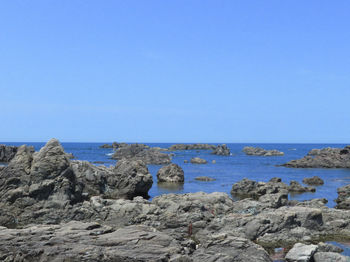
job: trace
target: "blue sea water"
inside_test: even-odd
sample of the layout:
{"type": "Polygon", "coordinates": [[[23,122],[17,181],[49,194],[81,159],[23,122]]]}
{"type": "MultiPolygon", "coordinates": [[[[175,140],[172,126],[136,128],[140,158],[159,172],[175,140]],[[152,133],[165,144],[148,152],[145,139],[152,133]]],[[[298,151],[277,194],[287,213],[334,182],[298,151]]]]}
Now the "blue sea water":
{"type": "MultiPolygon", "coordinates": [[[[289,183],[292,179],[302,183],[303,178],[317,175],[325,181],[324,185],[316,187],[316,192],[289,196],[290,199],[303,200],[318,198],[324,198],[328,199],[327,206],[334,207],[337,196],[337,188],[350,183],[350,169],[301,169],[281,167],[277,166],[291,160],[300,158],[307,154],[313,148],[338,147],[344,147],[346,144],[238,144],[227,144],[231,151],[232,155],[228,156],[222,156],[212,155],[210,150],[192,150],[168,152],[176,154],[171,161],[183,167],[185,178],[185,184],[168,188],[157,184],[156,174],[161,166],[153,165],[148,166],[150,172],[153,176],[154,183],[149,193],[152,198],[159,195],[169,193],[186,193],[202,191],[208,193],[217,191],[230,194],[232,185],[242,179],[247,178],[258,181],[267,181],[274,177],[280,177],[284,182],[289,183]],[[284,152],[285,156],[273,156],[269,157],[251,156],[245,155],[241,150],[246,146],[258,146],[268,149],[277,149],[284,152]],[[189,163],[184,163],[184,160],[188,160],[196,156],[207,160],[209,164],[197,165],[189,163]],[[217,180],[209,182],[198,181],[194,179],[198,176],[209,176],[217,180]],[[216,160],[215,164],[211,163],[212,160],[216,160]]],[[[67,153],[72,153],[79,160],[84,160],[92,162],[97,161],[102,161],[107,166],[116,164],[115,160],[109,158],[114,149],[103,149],[98,147],[104,143],[61,143],[67,153]]],[[[20,145],[25,144],[34,146],[35,150],[39,150],[46,143],[37,143],[23,142],[11,143],[7,142],[1,144],[14,145],[20,145]]],[[[147,143],[148,146],[166,148],[174,143],[147,143]]]]}

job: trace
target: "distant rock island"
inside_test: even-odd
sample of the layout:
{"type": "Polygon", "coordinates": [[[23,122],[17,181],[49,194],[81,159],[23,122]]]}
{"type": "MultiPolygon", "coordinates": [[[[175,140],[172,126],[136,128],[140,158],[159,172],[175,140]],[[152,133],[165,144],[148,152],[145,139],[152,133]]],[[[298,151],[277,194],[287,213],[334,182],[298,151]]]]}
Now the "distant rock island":
{"type": "Polygon", "coordinates": [[[350,168],[350,146],[347,146],[343,148],[331,148],[317,149],[313,149],[304,157],[300,159],[290,161],[282,165],[282,166],[294,168],[350,168]]]}
{"type": "Polygon", "coordinates": [[[284,152],[279,151],[275,149],[271,150],[266,150],[262,148],[258,147],[244,147],[242,151],[248,155],[259,156],[283,156],[284,154],[284,152]]]}

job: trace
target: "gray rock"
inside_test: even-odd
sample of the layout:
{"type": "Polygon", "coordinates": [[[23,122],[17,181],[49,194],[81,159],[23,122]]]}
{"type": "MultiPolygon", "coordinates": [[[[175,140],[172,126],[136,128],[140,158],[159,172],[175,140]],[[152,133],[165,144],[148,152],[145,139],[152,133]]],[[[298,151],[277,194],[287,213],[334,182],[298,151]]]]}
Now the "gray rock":
{"type": "Polygon", "coordinates": [[[337,189],[338,194],[338,198],[334,201],[337,203],[336,208],[341,209],[346,209],[350,210],[350,184],[347,185],[342,187],[341,187],[337,189]]]}
{"type": "Polygon", "coordinates": [[[175,164],[170,164],[159,169],[158,173],[157,171],[157,176],[158,182],[166,182],[183,183],[184,181],[184,173],[181,167],[175,164]]]}
{"type": "Polygon", "coordinates": [[[198,157],[193,157],[195,158],[192,158],[190,162],[193,164],[207,164],[207,161],[198,157]]]}
{"type": "Polygon", "coordinates": [[[284,154],[284,153],[275,149],[271,150],[266,150],[262,148],[258,147],[244,147],[242,151],[248,155],[261,156],[283,156],[284,154]]]}
{"type": "Polygon", "coordinates": [[[10,162],[10,160],[14,157],[16,153],[18,148],[15,146],[8,146],[1,144],[0,145],[0,162],[10,162]]]}
{"type": "Polygon", "coordinates": [[[310,185],[323,185],[324,183],[324,182],[321,178],[317,176],[315,176],[308,178],[304,178],[302,182],[305,184],[310,185]]]}
{"type": "Polygon", "coordinates": [[[344,149],[339,148],[335,148],[315,149],[311,150],[308,155],[303,158],[296,160],[292,160],[282,165],[284,166],[294,168],[350,168],[350,146],[346,146],[344,149]]]}
{"type": "Polygon", "coordinates": [[[344,251],[343,249],[339,247],[329,243],[320,242],[319,244],[318,242],[318,251],[316,252],[333,252],[340,253],[344,251]]]}
{"type": "Polygon", "coordinates": [[[215,164],[216,162],[216,160],[212,160],[212,164],[215,164]]]}
{"type": "Polygon", "coordinates": [[[195,177],[195,180],[202,181],[215,181],[216,179],[209,177],[205,176],[201,176],[199,177],[195,177]]]}
{"type": "Polygon", "coordinates": [[[188,160],[184,160],[184,163],[188,163],[189,161],[188,160]]]}
{"type": "Polygon", "coordinates": [[[292,180],[291,182],[290,180],[289,191],[289,192],[294,193],[300,193],[311,192],[315,192],[316,190],[315,188],[311,187],[304,187],[299,183],[296,181],[292,180]]]}
{"type": "Polygon", "coordinates": [[[350,261],[350,257],[344,256],[337,253],[331,252],[318,252],[313,256],[314,262],[348,262],[350,261]]]}
{"type": "Polygon", "coordinates": [[[227,148],[226,144],[222,144],[224,145],[218,145],[212,152],[212,154],[219,155],[228,156],[230,155],[230,151],[228,147],[227,148]]]}
{"type": "Polygon", "coordinates": [[[317,245],[307,245],[300,243],[296,243],[293,247],[287,254],[285,258],[287,262],[310,262],[314,254],[317,250],[317,245]]]}

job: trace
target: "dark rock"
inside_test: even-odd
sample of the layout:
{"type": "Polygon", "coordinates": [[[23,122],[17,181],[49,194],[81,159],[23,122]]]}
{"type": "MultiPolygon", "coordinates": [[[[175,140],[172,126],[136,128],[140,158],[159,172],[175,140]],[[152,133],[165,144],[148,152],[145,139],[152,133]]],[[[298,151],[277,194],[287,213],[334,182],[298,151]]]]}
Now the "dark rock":
{"type": "Polygon", "coordinates": [[[0,145],[0,162],[10,162],[10,160],[14,157],[16,153],[18,148],[15,146],[8,146],[1,144],[0,145]]]}
{"type": "Polygon", "coordinates": [[[111,144],[104,144],[98,147],[101,148],[111,148],[116,149],[127,146],[127,144],[125,143],[120,143],[114,142],[111,144]]]}
{"type": "Polygon", "coordinates": [[[111,159],[115,159],[119,160],[124,158],[128,159],[141,160],[146,164],[154,164],[156,165],[169,164],[171,163],[171,159],[169,155],[164,153],[159,152],[159,150],[157,150],[149,149],[149,147],[143,144],[133,144],[122,147],[115,151],[111,159]]]}
{"type": "Polygon", "coordinates": [[[207,164],[207,161],[198,157],[193,157],[195,158],[192,158],[190,162],[193,164],[207,164]]]}
{"type": "Polygon", "coordinates": [[[266,150],[262,148],[258,147],[244,147],[243,150],[247,155],[262,156],[283,156],[284,154],[284,153],[274,149],[272,150],[266,150]]]}
{"type": "Polygon", "coordinates": [[[323,185],[324,183],[324,182],[321,178],[317,176],[315,176],[308,178],[304,178],[303,181],[304,184],[313,185],[323,185]]]}
{"type": "Polygon", "coordinates": [[[195,180],[202,181],[215,181],[216,179],[209,177],[205,176],[201,176],[199,177],[195,177],[195,180]]]}
{"type": "Polygon", "coordinates": [[[189,161],[188,160],[184,160],[184,163],[189,163],[189,161]]]}
{"type": "Polygon", "coordinates": [[[293,160],[286,163],[281,166],[296,168],[350,168],[350,146],[346,146],[344,149],[336,148],[312,149],[308,154],[308,155],[303,158],[297,160],[293,160]]]}
{"type": "Polygon", "coordinates": [[[216,146],[215,145],[205,144],[176,144],[169,147],[169,151],[184,150],[215,150],[216,148],[216,146]]]}
{"type": "Polygon", "coordinates": [[[181,167],[176,164],[170,164],[159,169],[159,170],[157,173],[157,178],[159,183],[162,182],[184,183],[184,173],[181,167]]]}
{"type": "Polygon", "coordinates": [[[227,148],[226,144],[222,144],[224,145],[218,145],[212,152],[212,154],[219,155],[227,156],[230,155],[230,151],[228,147],[227,148]]]}

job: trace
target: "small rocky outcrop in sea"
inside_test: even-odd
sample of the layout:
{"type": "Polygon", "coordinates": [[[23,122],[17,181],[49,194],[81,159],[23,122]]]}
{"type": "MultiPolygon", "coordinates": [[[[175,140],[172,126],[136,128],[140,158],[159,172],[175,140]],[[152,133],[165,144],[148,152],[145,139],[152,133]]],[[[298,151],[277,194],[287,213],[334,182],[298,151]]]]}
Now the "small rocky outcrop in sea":
{"type": "Polygon", "coordinates": [[[146,164],[156,164],[154,165],[170,164],[171,162],[171,158],[168,154],[164,153],[161,153],[159,150],[155,149],[155,150],[146,145],[142,144],[129,144],[131,145],[124,146],[116,150],[114,154],[113,154],[111,158],[114,159],[119,160],[124,158],[128,159],[141,160],[146,164]]]}
{"type": "Polygon", "coordinates": [[[262,148],[258,147],[244,147],[242,151],[248,155],[259,156],[283,156],[284,154],[284,152],[279,151],[275,149],[271,150],[266,150],[262,148]]]}
{"type": "Polygon", "coordinates": [[[202,144],[196,143],[198,144],[175,144],[169,147],[169,151],[184,150],[215,150],[216,148],[216,146],[214,145],[206,144],[202,144]]]}
{"type": "Polygon", "coordinates": [[[212,152],[212,154],[226,156],[230,155],[230,151],[226,144],[222,144],[224,145],[218,145],[212,152]]]}
{"type": "Polygon", "coordinates": [[[337,189],[338,194],[338,198],[334,201],[337,203],[336,208],[341,209],[346,209],[350,210],[350,184],[347,185],[342,187],[341,187],[337,189]]]}
{"type": "Polygon", "coordinates": [[[308,155],[300,159],[290,161],[282,165],[282,166],[294,168],[350,168],[350,146],[347,146],[342,149],[338,148],[312,149],[308,154],[308,155]]]}
{"type": "Polygon", "coordinates": [[[310,185],[314,185],[316,186],[325,184],[324,183],[324,182],[321,178],[317,176],[314,176],[309,178],[305,178],[301,181],[305,184],[310,185]]]}
{"type": "Polygon", "coordinates": [[[216,179],[210,177],[204,176],[198,176],[200,177],[195,177],[195,180],[208,182],[209,181],[215,181],[216,179]]]}
{"type": "Polygon", "coordinates": [[[296,181],[290,181],[290,185],[284,184],[280,178],[273,178],[268,182],[257,182],[246,178],[238,182],[233,185],[231,191],[231,195],[242,199],[245,198],[249,198],[258,199],[264,195],[277,194],[282,194],[283,197],[289,193],[298,193],[311,192],[315,192],[315,188],[309,187],[304,187],[296,181]]]}
{"type": "Polygon", "coordinates": [[[183,183],[184,181],[184,172],[182,168],[176,164],[170,164],[159,169],[159,170],[157,173],[157,178],[159,183],[164,182],[179,183],[183,183]]]}
{"type": "Polygon", "coordinates": [[[121,147],[127,146],[127,143],[122,143],[114,142],[111,144],[104,144],[98,147],[101,148],[110,148],[117,149],[121,147]]]}
{"type": "Polygon", "coordinates": [[[9,146],[1,144],[0,145],[0,162],[9,162],[15,155],[17,151],[18,147],[14,146],[9,146]]]}
{"type": "Polygon", "coordinates": [[[198,157],[194,157],[193,159],[192,157],[190,162],[193,164],[207,164],[207,161],[204,159],[202,159],[198,157]]]}

